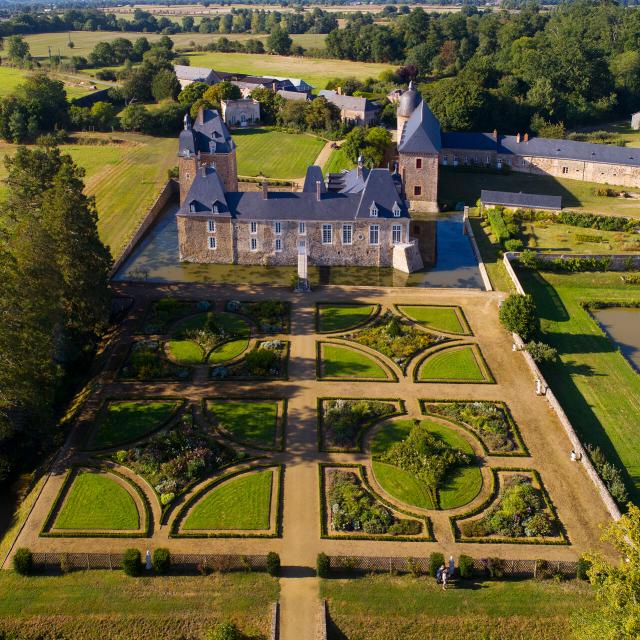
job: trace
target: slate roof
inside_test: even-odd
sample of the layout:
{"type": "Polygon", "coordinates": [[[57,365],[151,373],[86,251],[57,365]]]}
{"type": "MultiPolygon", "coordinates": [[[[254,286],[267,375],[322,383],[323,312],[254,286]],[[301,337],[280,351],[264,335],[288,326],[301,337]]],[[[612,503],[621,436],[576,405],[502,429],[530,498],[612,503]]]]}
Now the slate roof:
{"type": "Polygon", "coordinates": [[[296,91],[301,92],[308,92],[312,91],[314,87],[302,79],[301,78],[279,77],[274,77],[275,80],[286,80],[290,82],[294,86],[296,91]]]}
{"type": "MultiPolygon", "coordinates": [[[[392,209],[396,201],[400,209],[400,219],[409,217],[408,210],[398,194],[391,174],[385,169],[374,169],[370,172],[364,188],[361,194],[324,192],[320,200],[317,199],[314,187],[313,191],[289,192],[275,191],[268,193],[268,198],[264,199],[262,192],[224,192],[224,205],[229,209],[221,214],[240,220],[256,220],[260,221],[281,220],[334,221],[346,221],[361,218],[376,220],[370,216],[370,208],[372,201],[377,206],[379,219],[394,217],[392,209]]],[[[199,171],[178,214],[182,216],[212,216],[212,202],[220,200],[222,184],[214,168],[208,166],[204,172],[199,171]],[[189,210],[192,201],[195,205],[195,211],[189,210]]],[[[314,168],[312,175],[316,173],[314,168]]]]}
{"type": "Polygon", "coordinates": [[[306,101],[310,99],[308,94],[304,92],[300,91],[294,91],[282,89],[276,91],[280,96],[287,100],[302,101],[306,101]]]}
{"type": "Polygon", "coordinates": [[[522,137],[518,143],[516,136],[499,135],[497,140],[489,133],[456,133],[442,133],[442,148],[492,151],[505,155],[534,156],[557,159],[576,160],[611,164],[640,166],[640,150],[634,148],[583,142],[569,140],[532,137],[526,142],[522,137]]]}
{"type": "Polygon", "coordinates": [[[179,155],[191,155],[201,153],[228,153],[235,148],[235,144],[228,129],[217,111],[218,110],[204,109],[199,112],[193,125],[187,113],[184,128],[179,137],[179,155]]]}
{"type": "Polygon", "coordinates": [[[332,90],[319,90],[319,96],[324,97],[330,102],[341,109],[346,109],[364,112],[369,111],[376,111],[380,108],[375,104],[364,97],[348,96],[340,94],[332,90]]]}
{"type": "Polygon", "coordinates": [[[562,210],[562,200],[561,196],[548,195],[497,191],[485,190],[481,190],[481,195],[480,199],[483,204],[535,209],[558,210],[562,210]]]}
{"type": "Polygon", "coordinates": [[[398,145],[398,151],[405,153],[421,153],[427,155],[438,154],[441,148],[441,135],[439,122],[424,101],[423,99],[418,106],[413,112],[403,128],[400,141],[398,145]]]}
{"type": "Polygon", "coordinates": [[[288,79],[280,80],[268,77],[252,76],[244,76],[238,75],[237,79],[231,80],[231,83],[241,88],[256,88],[260,87],[271,88],[275,85],[276,89],[296,90],[294,86],[288,79]]]}
{"type": "Polygon", "coordinates": [[[339,191],[343,193],[360,193],[364,188],[365,182],[369,175],[370,170],[363,166],[359,171],[357,168],[350,170],[344,170],[340,173],[329,174],[328,183],[329,181],[329,190],[334,191],[339,191]]]}
{"type": "Polygon", "coordinates": [[[316,193],[316,184],[319,180],[321,184],[321,192],[326,193],[326,187],[321,167],[314,165],[307,167],[303,188],[303,192],[316,193]]]}
{"type": "Polygon", "coordinates": [[[174,65],[175,72],[178,79],[194,81],[200,81],[204,82],[210,79],[217,79],[216,73],[211,68],[195,67],[184,65],[174,65]]]}

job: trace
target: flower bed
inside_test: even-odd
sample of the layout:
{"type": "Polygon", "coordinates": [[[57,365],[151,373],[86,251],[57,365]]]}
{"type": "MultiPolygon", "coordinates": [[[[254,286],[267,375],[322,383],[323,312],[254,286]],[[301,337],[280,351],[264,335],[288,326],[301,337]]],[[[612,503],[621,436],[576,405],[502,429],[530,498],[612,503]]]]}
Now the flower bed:
{"type": "Polygon", "coordinates": [[[142,332],[148,334],[165,334],[171,325],[182,318],[200,311],[206,311],[210,309],[212,305],[207,301],[202,301],[198,302],[190,300],[182,300],[169,297],[167,297],[154,301],[150,304],[142,323],[142,332]]]}
{"type": "Polygon", "coordinates": [[[158,380],[173,379],[186,380],[191,376],[191,371],[188,367],[180,366],[168,360],[164,355],[161,342],[156,340],[142,339],[133,342],[127,358],[120,370],[119,376],[126,379],[145,380],[158,380]]]}
{"type": "Polygon", "coordinates": [[[230,312],[243,314],[249,318],[258,328],[260,332],[276,334],[283,333],[289,333],[290,329],[290,305],[289,301],[272,300],[245,302],[231,300],[226,303],[225,309],[230,312]]]}
{"type": "Polygon", "coordinates": [[[404,404],[400,401],[386,401],[367,399],[328,398],[319,400],[318,406],[319,418],[319,431],[321,449],[353,451],[360,450],[360,443],[363,433],[373,424],[378,421],[404,412],[404,404]]]}
{"type": "Polygon", "coordinates": [[[459,402],[421,401],[423,412],[432,415],[449,419],[471,430],[480,440],[486,452],[492,455],[527,455],[527,451],[516,424],[511,415],[505,403],[494,401],[463,401],[459,402]]]}
{"type": "Polygon", "coordinates": [[[435,335],[418,328],[410,322],[391,313],[387,312],[378,318],[371,326],[342,337],[373,349],[388,357],[404,370],[411,359],[418,353],[439,343],[446,341],[445,337],[435,335]]]}
{"type": "Polygon", "coordinates": [[[230,378],[243,379],[286,379],[289,350],[289,342],[280,340],[266,340],[258,342],[254,348],[246,353],[245,357],[238,361],[225,366],[223,365],[211,368],[210,372],[211,378],[222,379],[230,378]]]}

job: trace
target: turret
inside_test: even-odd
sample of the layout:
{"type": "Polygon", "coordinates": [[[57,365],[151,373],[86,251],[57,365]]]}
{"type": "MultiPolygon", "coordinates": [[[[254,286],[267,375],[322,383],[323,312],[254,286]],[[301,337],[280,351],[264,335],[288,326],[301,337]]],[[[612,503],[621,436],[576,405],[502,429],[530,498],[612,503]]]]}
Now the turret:
{"type": "Polygon", "coordinates": [[[413,81],[410,81],[408,88],[401,96],[398,104],[397,115],[397,141],[400,142],[402,132],[404,125],[408,120],[413,112],[421,102],[421,97],[419,92],[414,88],[413,81]]]}

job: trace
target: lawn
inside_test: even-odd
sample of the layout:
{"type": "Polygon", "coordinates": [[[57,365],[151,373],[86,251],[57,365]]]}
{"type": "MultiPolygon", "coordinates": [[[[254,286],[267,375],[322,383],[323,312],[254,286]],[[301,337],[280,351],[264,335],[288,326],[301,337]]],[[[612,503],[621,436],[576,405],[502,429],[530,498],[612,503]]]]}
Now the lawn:
{"type": "Polygon", "coordinates": [[[219,364],[230,360],[240,355],[248,348],[249,340],[246,338],[227,342],[213,349],[209,355],[208,360],[209,364],[219,364]]]}
{"type": "MultiPolygon", "coordinates": [[[[595,213],[610,215],[638,216],[638,201],[634,199],[616,198],[595,195],[595,191],[606,185],[581,181],[513,172],[509,174],[487,173],[458,170],[452,167],[440,167],[439,180],[439,199],[448,202],[464,201],[466,205],[475,206],[482,189],[562,196],[562,206],[569,209],[589,211],[595,213]]],[[[628,190],[627,186],[617,188],[623,191],[628,190]]]]}
{"type": "Polygon", "coordinates": [[[604,334],[580,303],[587,301],[600,300],[626,302],[640,302],[640,286],[623,285],[618,273],[555,274],[520,271],[519,276],[526,291],[534,296],[541,322],[544,340],[558,350],[560,363],[543,366],[543,373],[582,440],[601,447],[611,462],[627,469],[634,502],[640,501],[640,440],[637,436],[640,412],[640,377],[604,334]]]}
{"type": "Polygon", "coordinates": [[[266,530],[270,529],[271,495],[273,479],[273,470],[266,470],[257,472],[250,472],[231,479],[215,487],[191,509],[183,525],[183,530],[266,530]]]}
{"type": "MultiPolygon", "coordinates": [[[[61,146],[62,153],[68,153],[86,172],[85,181],[87,193],[95,196],[98,213],[98,228],[102,241],[111,247],[114,258],[118,256],[166,182],[168,169],[176,165],[176,138],[165,138],[118,132],[114,134],[73,134],[79,137],[108,141],[112,139],[119,142],[103,144],[74,144],[61,146]]],[[[0,142],[0,160],[6,153],[13,154],[16,145],[0,142]]],[[[6,177],[6,168],[0,162],[0,181],[6,177]]],[[[1,197],[4,185],[0,185],[1,197]]]]}
{"type": "MultiPolygon", "coordinates": [[[[475,498],[482,486],[482,476],[479,468],[475,465],[453,469],[446,477],[444,483],[438,490],[438,505],[434,505],[427,486],[413,474],[390,464],[374,460],[372,464],[375,477],[382,488],[395,498],[408,505],[426,509],[440,508],[445,509],[455,508],[466,504],[475,498]]],[[[387,424],[377,432],[371,443],[371,453],[374,458],[383,454],[395,443],[405,439],[409,434],[413,425],[412,420],[397,420],[387,424]]],[[[435,422],[424,420],[420,423],[449,445],[470,455],[474,454],[473,449],[466,439],[453,430],[435,422]]]]}
{"type": "Polygon", "coordinates": [[[398,306],[398,310],[419,324],[428,328],[447,333],[468,335],[470,332],[468,327],[459,316],[460,311],[454,307],[445,307],[421,305],[419,306],[398,306]]]}
{"type": "Polygon", "coordinates": [[[319,332],[323,333],[340,332],[346,331],[365,323],[369,317],[373,314],[376,307],[375,305],[357,304],[347,304],[341,305],[323,304],[319,303],[317,306],[318,328],[319,332]]]}
{"type": "Polygon", "coordinates": [[[0,66],[0,98],[4,97],[12,92],[18,85],[22,83],[29,74],[26,70],[0,66]]]}
{"type": "Polygon", "coordinates": [[[278,416],[278,403],[274,401],[219,401],[207,401],[207,409],[224,430],[230,433],[232,437],[240,442],[270,448],[275,447],[278,416]]]}
{"type": "Polygon", "coordinates": [[[59,576],[22,577],[9,571],[0,571],[0,592],[12,595],[0,599],[0,631],[12,637],[33,638],[81,638],[85,640],[167,638],[202,638],[214,624],[233,619],[247,636],[263,639],[268,637],[271,604],[278,599],[278,581],[264,573],[216,573],[205,578],[201,576],[165,576],[160,579],[131,579],[119,571],[94,571],[74,572],[59,576]]]}
{"type": "Polygon", "coordinates": [[[349,160],[342,149],[334,149],[331,153],[324,166],[323,169],[325,175],[332,173],[340,173],[344,168],[348,170],[354,168],[354,163],[349,160]]]}
{"type": "Polygon", "coordinates": [[[465,346],[448,348],[440,350],[426,358],[420,367],[418,375],[419,381],[449,381],[472,382],[482,382],[486,380],[484,373],[479,365],[474,351],[474,347],[467,345],[465,346]]]}
{"type": "Polygon", "coordinates": [[[169,340],[167,344],[168,351],[171,357],[177,364],[185,366],[194,366],[203,363],[204,353],[200,346],[190,340],[169,340]]]}
{"type": "Polygon", "coordinates": [[[557,583],[550,581],[480,581],[445,591],[430,578],[415,578],[407,576],[378,575],[346,580],[330,579],[321,582],[321,597],[327,599],[329,614],[339,631],[333,636],[353,640],[388,640],[393,637],[408,640],[529,640],[564,640],[571,635],[570,616],[581,608],[592,609],[596,604],[590,585],[576,581],[557,583]]]}
{"type": "Polygon", "coordinates": [[[482,226],[481,217],[470,217],[469,219],[476,241],[493,288],[496,290],[510,292],[514,289],[513,283],[506,271],[501,255],[501,249],[497,244],[493,244],[488,234],[482,226]]]}
{"type": "Polygon", "coordinates": [[[80,472],[74,480],[66,498],[55,521],[54,529],[83,530],[136,530],[139,526],[139,514],[135,503],[130,493],[111,476],[106,474],[86,472],[80,472]]]}
{"type": "Polygon", "coordinates": [[[316,158],[324,146],[325,142],[319,138],[306,134],[287,133],[266,128],[238,129],[232,132],[237,146],[237,154],[238,172],[240,176],[261,176],[280,179],[293,178],[299,178],[304,176],[308,166],[313,164],[316,158]]]}
{"type": "Polygon", "coordinates": [[[101,449],[113,447],[123,443],[132,442],[141,438],[167,421],[177,408],[178,403],[174,401],[123,401],[119,402],[109,402],[104,413],[100,418],[97,429],[90,443],[92,449],[101,449]]]}
{"type": "Polygon", "coordinates": [[[329,79],[338,77],[342,78],[353,77],[362,80],[369,77],[377,78],[382,71],[392,69],[389,64],[356,62],[343,60],[256,54],[207,52],[190,54],[191,66],[213,67],[217,70],[231,72],[282,77],[297,77],[302,78],[318,89],[324,89],[329,79]]]}
{"type": "Polygon", "coordinates": [[[363,352],[351,348],[336,345],[324,344],[322,348],[321,361],[322,377],[332,378],[353,379],[366,379],[370,378],[381,379],[389,379],[385,369],[372,358],[363,352]]]}

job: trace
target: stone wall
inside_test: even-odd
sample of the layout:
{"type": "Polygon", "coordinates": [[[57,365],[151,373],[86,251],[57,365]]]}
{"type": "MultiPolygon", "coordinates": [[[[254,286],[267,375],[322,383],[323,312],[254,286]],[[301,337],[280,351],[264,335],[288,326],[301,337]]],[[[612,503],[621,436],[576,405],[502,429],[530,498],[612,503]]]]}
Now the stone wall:
{"type": "Polygon", "coordinates": [[[208,220],[212,218],[177,215],[177,220],[179,248],[179,260],[188,262],[205,263],[214,263],[231,264],[235,262],[234,239],[234,225],[230,218],[216,219],[215,233],[208,233],[208,220]],[[208,238],[213,235],[216,239],[216,249],[209,249],[208,238]]]}
{"type": "Polygon", "coordinates": [[[437,212],[438,178],[438,155],[427,155],[399,153],[399,172],[402,178],[406,198],[409,202],[412,210],[423,212],[437,212]],[[417,186],[420,190],[420,194],[416,195],[415,190],[417,186]],[[421,163],[421,167],[416,166],[421,163]]]}
{"type": "Polygon", "coordinates": [[[420,270],[424,268],[424,264],[422,259],[417,241],[401,244],[393,246],[393,268],[406,273],[412,273],[420,270]]]}
{"type": "Polygon", "coordinates": [[[214,154],[200,154],[187,157],[181,155],[178,159],[179,178],[180,190],[180,204],[182,205],[193,182],[198,168],[204,165],[211,165],[215,166],[217,172],[224,186],[225,192],[234,192],[238,191],[238,180],[236,154],[235,149],[227,154],[218,153],[214,154]]]}

